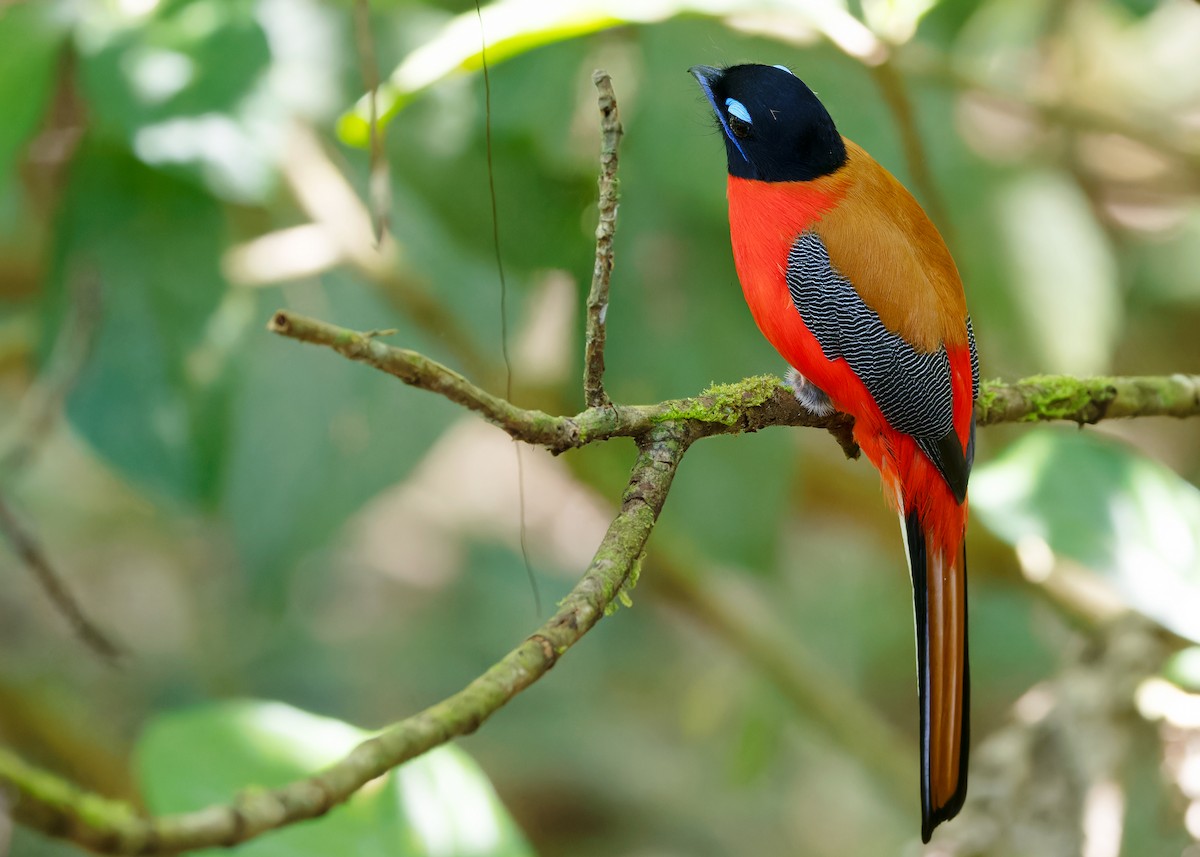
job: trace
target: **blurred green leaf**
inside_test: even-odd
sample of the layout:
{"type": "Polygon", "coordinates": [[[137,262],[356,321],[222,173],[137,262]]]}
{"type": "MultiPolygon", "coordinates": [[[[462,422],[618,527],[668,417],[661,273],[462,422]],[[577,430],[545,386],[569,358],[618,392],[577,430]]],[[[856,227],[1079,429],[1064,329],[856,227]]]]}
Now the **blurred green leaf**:
{"type": "Polygon", "coordinates": [[[0,114],[4,117],[0,124],[0,192],[10,180],[16,158],[42,117],[50,94],[63,36],[61,25],[55,19],[55,8],[49,3],[23,3],[14,5],[7,4],[0,11],[0,114]]]}
{"type": "MultiPolygon", "coordinates": [[[[463,751],[444,745],[371,782],[341,806],[320,818],[265,835],[237,848],[245,857],[327,857],[334,854],[383,855],[390,857],[522,857],[533,853],[495,794],[485,775],[463,751]]],[[[137,764],[150,810],[159,813],[182,812],[232,800],[237,793],[256,788],[273,788],[312,774],[344,757],[353,747],[373,734],[335,719],[317,716],[281,703],[248,700],[212,704],[159,716],[149,724],[136,749],[137,764]]],[[[224,854],[223,849],[197,853],[224,854]]]]}
{"type": "Polygon", "coordinates": [[[789,723],[788,714],[774,694],[763,692],[748,702],[733,737],[734,744],[730,758],[730,776],[736,782],[744,786],[749,785],[770,772],[771,766],[778,758],[784,737],[784,729],[789,723]]]}
{"type": "Polygon", "coordinates": [[[49,313],[60,318],[80,278],[99,278],[103,307],[93,354],[66,403],[69,420],[102,456],[134,481],[174,498],[200,502],[212,496],[218,472],[210,456],[222,447],[221,383],[224,371],[223,354],[212,340],[233,337],[236,330],[208,328],[226,288],[217,264],[223,247],[224,218],[214,200],[186,183],[156,173],[118,149],[87,142],[77,157],[59,225],[54,270],[47,298],[49,313]]]}
{"type": "Polygon", "coordinates": [[[1121,316],[1116,262],[1111,245],[1082,190],[1064,174],[1029,172],[1012,182],[1000,195],[1000,224],[1007,243],[1012,286],[1027,327],[1035,332],[1033,343],[1041,349],[1041,363],[1045,371],[1090,374],[1107,371],[1121,316]]]}
{"type": "Polygon", "coordinates": [[[260,198],[266,191],[277,144],[271,137],[273,123],[264,109],[270,102],[255,94],[262,93],[271,59],[267,38],[250,0],[180,0],[158,4],[146,19],[136,20],[120,10],[101,6],[91,7],[80,32],[80,78],[99,130],[123,141],[145,162],[165,166],[224,195],[240,198],[260,198]]]}
{"type": "Polygon", "coordinates": [[[1114,0],[1115,4],[1138,19],[1143,18],[1161,5],[1161,0],[1114,0]]]}
{"type": "Polygon", "coordinates": [[[82,857],[89,853],[62,840],[52,839],[29,828],[22,825],[14,825],[10,845],[10,854],[22,857],[82,857]]]}
{"type": "Polygon", "coordinates": [[[94,12],[108,19],[103,33],[83,42],[82,80],[103,124],[119,128],[131,137],[145,125],[178,115],[199,115],[212,112],[231,113],[245,95],[247,88],[269,65],[269,52],[266,38],[254,15],[254,4],[243,0],[216,2],[212,0],[181,0],[156,5],[150,17],[132,26],[133,22],[113,20],[110,12],[94,12]]]}
{"type": "MultiPolygon", "coordinates": [[[[485,5],[483,25],[487,38],[487,58],[491,65],[546,45],[577,37],[625,22],[631,3],[620,3],[621,10],[609,11],[600,4],[571,2],[547,3],[509,0],[485,5]]],[[[473,10],[456,16],[431,39],[406,57],[377,94],[380,125],[385,125],[419,92],[457,71],[478,69],[482,66],[480,23],[473,10]]],[[[369,109],[365,97],[356,108],[341,118],[338,130],[343,141],[354,146],[365,146],[369,138],[369,109]]],[[[643,1],[644,13],[638,17],[651,20],[662,16],[663,3],[643,1]]]]}
{"type": "Polygon", "coordinates": [[[1162,465],[1095,433],[1043,430],[1029,433],[973,474],[971,488],[972,512],[1000,537],[1014,546],[1044,544],[1055,554],[1078,562],[1107,580],[1130,605],[1179,634],[1200,641],[1200,528],[1200,491],[1162,465]]]}
{"type": "MultiPolygon", "coordinates": [[[[244,351],[231,401],[231,422],[227,444],[228,468],[220,503],[258,593],[283,597],[286,588],[279,579],[299,556],[325,542],[365,501],[383,488],[401,481],[460,410],[441,397],[407,387],[394,378],[334,353],[274,337],[257,327],[244,351]]],[[[407,346],[424,346],[410,322],[387,308],[372,290],[342,274],[332,274],[310,296],[322,304],[320,316],[360,329],[396,328],[399,332],[388,341],[407,346]]],[[[276,291],[267,290],[256,303],[255,320],[264,320],[285,300],[276,291]]]]}
{"type": "MultiPolygon", "coordinates": [[[[582,226],[584,213],[595,201],[595,175],[555,175],[545,169],[539,157],[537,136],[554,133],[554,128],[526,128],[519,136],[495,130],[492,150],[504,260],[508,266],[529,269],[570,266],[582,269],[590,253],[589,242],[582,226]]],[[[414,109],[413,122],[395,128],[388,142],[399,200],[419,193],[421,209],[406,209],[399,216],[410,221],[422,214],[451,231],[460,246],[474,244],[482,250],[491,235],[491,213],[488,196],[488,162],[477,157],[478,143],[483,133],[482,125],[474,127],[462,142],[473,144],[456,153],[446,152],[446,137],[429,133],[430,124],[414,109]]],[[[494,99],[494,109],[503,114],[510,102],[525,99],[527,90],[516,79],[513,86],[504,88],[494,99]]],[[[564,109],[554,111],[564,126],[569,120],[571,87],[560,85],[555,88],[564,109]]],[[[496,274],[493,260],[481,255],[481,274],[489,292],[494,291],[496,274]]],[[[484,309],[493,319],[497,308],[484,304],[484,309]]],[[[405,232],[411,231],[402,223],[397,226],[405,232]]]]}
{"type": "Polygon", "coordinates": [[[347,16],[312,0],[176,0],[149,5],[140,16],[121,4],[86,4],[79,29],[79,75],[91,110],[94,127],[108,136],[123,140],[141,160],[198,181],[217,196],[240,202],[264,202],[275,187],[276,165],[283,152],[291,122],[320,120],[344,104],[339,53],[347,16]]]}

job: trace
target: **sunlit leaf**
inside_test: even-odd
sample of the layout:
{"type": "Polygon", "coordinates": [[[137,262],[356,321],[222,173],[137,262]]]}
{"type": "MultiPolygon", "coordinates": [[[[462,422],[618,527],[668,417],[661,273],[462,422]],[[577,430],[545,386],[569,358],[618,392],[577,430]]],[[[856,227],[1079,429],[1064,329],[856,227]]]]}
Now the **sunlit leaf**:
{"type": "Polygon", "coordinates": [[[149,3],[143,18],[130,14],[123,4],[89,4],[80,29],[80,76],[98,127],[123,138],[142,161],[198,180],[217,195],[243,202],[262,200],[274,187],[275,169],[294,115],[313,118],[331,110],[340,98],[335,82],[337,73],[331,42],[337,35],[337,19],[312,0],[182,0],[170,3],[149,3]]]}
{"type": "MultiPolygon", "coordinates": [[[[485,775],[466,754],[454,747],[440,747],[367,784],[346,803],[320,818],[258,837],[237,850],[248,857],[300,857],[339,854],[388,857],[522,857],[533,853],[501,804],[485,775]]],[[[315,773],[338,760],[373,734],[338,720],[322,717],[276,702],[238,701],[214,704],[161,715],[148,726],[136,749],[137,764],[149,808],[158,813],[184,812],[227,801],[248,790],[277,787],[315,773]]],[[[200,853],[225,854],[216,850],[200,853]]]]}
{"type": "MultiPolygon", "coordinates": [[[[746,15],[750,32],[779,32],[762,23],[776,13],[794,29],[798,22],[822,34],[846,51],[875,63],[881,47],[870,31],[837,0],[822,0],[801,4],[739,0],[564,0],[552,3],[541,0],[499,0],[482,8],[482,32],[487,42],[487,59],[490,65],[547,45],[622,25],[659,23],[680,15],[696,15],[720,17],[746,15]]],[[[417,94],[455,72],[478,70],[482,65],[481,20],[474,10],[453,17],[437,34],[408,55],[381,86],[376,96],[379,124],[386,124],[417,94]]],[[[369,138],[370,103],[365,95],[353,110],[342,117],[338,129],[341,138],[350,145],[365,146],[369,138]]],[[[920,7],[928,0],[912,0],[920,7]]],[[[914,9],[909,17],[924,14],[914,9]]]]}
{"type": "Polygon", "coordinates": [[[993,461],[981,466],[972,477],[971,506],[978,519],[1011,545],[1045,545],[1055,555],[1071,559],[1100,575],[1132,606],[1176,632],[1200,641],[1200,506],[1200,491],[1165,467],[1113,441],[1090,433],[1046,430],[1029,433],[993,461]]]}
{"type": "Polygon", "coordinates": [[[1192,646],[1173,655],[1164,668],[1164,673],[1174,682],[1194,692],[1200,690],[1200,647],[1192,646]]]}
{"type": "Polygon", "coordinates": [[[862,5],[863,15],[868,25],[877,33],[894,43],[904,43],[912,38],[921,20],[937,4],[937,0],[863,0],[862,5]]]}

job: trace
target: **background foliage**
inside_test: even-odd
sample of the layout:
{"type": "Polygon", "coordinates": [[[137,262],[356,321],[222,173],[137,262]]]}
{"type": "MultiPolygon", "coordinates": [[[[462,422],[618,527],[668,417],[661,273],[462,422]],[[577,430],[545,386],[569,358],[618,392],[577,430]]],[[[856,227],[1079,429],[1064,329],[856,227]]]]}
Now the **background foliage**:
{"type": "MultiPolygon", "coordinates": [[[[36,440],[38,455],[0,473],[0,490],[31,526],[86,608],[131,654],[115,672],[82,649],[13,555],[0,552],[0,737],[29,757],[102,791],[170,809],[218,799],[240,781],[273,784],[281,764],[212,773],[211,791],[182,788],[225,739],[261,750],[276,738],[231,727],[246,710],[217,701],[266,698],[373,728],[452,692],[529,631],[536,616],[519,552],[514,453],[501,433],[389,378],[264,333],[270,311],[282,305],[353,327],[381,329],[501,391],[499,293],[492,249],[477,22],[468,3],[375,2],[356,30],[354,4],[313,0],[66,0],[0,4],[0,429],[10,450],[36,440]],[[375,252],[366,207],[372,171],[354,106],[364,90],[364,29],[385,78],[388,225],[395,240],[375,252]],[[43,426],[36,406],[70,383],[59,420],[43,426]]],[[[592,68],[612,72],[625,126],[606,384],[617,401],[653,401],[781,367],[746,313],[728,254],[722,150],[687,66],[752,61],[787,63],[820,94],[840,126],[937,210],[966,282],[985,375],[1196,372],[1200,357],[1200,137],[1200,11],[1193,2],[995,0],[574,4],[558,17],[541,4],[510,1],[489,8],[494,166],[512,326],[516,402],[562,413],[580,409],[580,303],[591,270],[597,138],[592,68]],[[905,84],[938,197],[912,181],[885,74],[905,84]],[[892,56],[881,74],[872,43],[892,56]]],[[[894,797],[788,705],[776,686],[653,588],[656,565],[676,568],[780,635],[781,646],[810,651],[915,743],[911,600],[895,531],[870,467],[848,464],[823,434],[777,431],[698,444],[679,474],[635,599],[547,680],[464,743],[516,821],[485,799],[506,834],[489,849],[462,844],[411,853],[694,854],[889,854],[915,839],[916,801],[894,797]]],[[[982,433],[971,537],[974,734],[986,737],[1027,689],[1059,670],[1079,626],[1050,605],[1041,586],[1057,570],[1117,581],[1114,598],[1196,638],[1200,550],[1200,442],[1194,425],[1153,420],[1086,430],[1002,427],[982,433]]],[[[545,601],[553,604],[588,561],[629,467],[631,445],[614,442],[552,459],[526,451],[528,551],[545,601]]],[[[1157,783],[1128,797],[1127,852],[1174,853],[1189,847],[1188,796],[1163,778],[1158,744],[1133,759],[1128,781],[1157,783]]],[[[382,812],[402,839],[420,823],[368,794],[334,824],[382,812]]],[[[72,849],[18,830],[14,854],[65,854],[72,849]]],[[[322,723],[294,711],[288,726],[313,737],[322,723]]],[[[1184,657],[1169,678],[1195,682],[1184,657]]]]}

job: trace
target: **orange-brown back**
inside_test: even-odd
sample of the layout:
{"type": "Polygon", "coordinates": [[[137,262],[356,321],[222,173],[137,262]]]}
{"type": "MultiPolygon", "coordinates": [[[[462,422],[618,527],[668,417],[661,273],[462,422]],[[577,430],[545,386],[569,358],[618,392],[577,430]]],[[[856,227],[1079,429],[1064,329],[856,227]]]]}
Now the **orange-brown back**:
{"type": "Polygon", "coordinates": [[[907,190],[886,170],[857,145],[844,138],[849,163],[830,180],[845,176],[840,201],[813,225],[828,250],[831,262],[854,286],[868,306],[876,311],[886,328],[902,336],[921,352],[935,351],[944,343],[948,348],[966,344],[966,303],[958,270],[939,232],[907,190]]]}

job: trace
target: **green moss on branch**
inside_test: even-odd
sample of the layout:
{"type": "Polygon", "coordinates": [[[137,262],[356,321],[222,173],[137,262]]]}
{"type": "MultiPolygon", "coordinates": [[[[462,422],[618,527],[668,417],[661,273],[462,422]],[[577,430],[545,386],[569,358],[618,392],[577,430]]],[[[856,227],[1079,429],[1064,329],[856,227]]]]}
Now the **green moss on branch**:
{"type": "Polygon", "coordinates": [[[1200,415],[1200,376],[1176,374],[1168,376],[1075,378],[1068,376],[1035,376],[1015,382],[990,381],[982,384],[977,406],[977,416],[981,426],[1005,422],[1070,421],[1082,424],[1093,424],[1105,419],[1155,416],[1188,417],[1200,415]]]}

